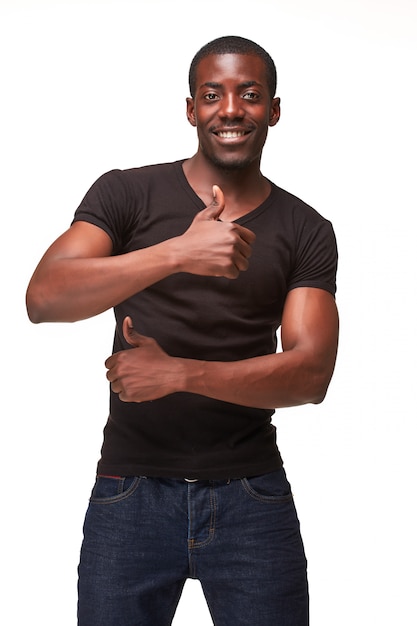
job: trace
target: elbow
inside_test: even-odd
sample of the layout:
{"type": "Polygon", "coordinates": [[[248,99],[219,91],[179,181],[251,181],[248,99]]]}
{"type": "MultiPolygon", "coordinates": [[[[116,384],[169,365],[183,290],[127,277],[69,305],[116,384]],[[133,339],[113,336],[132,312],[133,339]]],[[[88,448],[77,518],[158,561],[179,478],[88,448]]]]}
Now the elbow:
{"type": "Polygon", "coordinates": [[[328,389],[333,373],[333,367],[331,372],[322,372],[316,375],[314,381],[311,391],[311,396],[310,403],[318,405],[323,402],[327,394],[328,389]]]}
{"type": "Polygon", "coordinates": [[[27,312],[29,320],[34,324],[39,324],[43,322],[48,321],[42,317],[42,316],[31,310],[27,309],[27,312]]]}
{"type": "Polygon", "coordinates": [[[32,290],[28,289],[26,296],[26,306],[27,314],[29,319],[32,323],[37,324],[47,321],[45,314],[45,307],[44,303],[41,298],[37,297],[32,290]]]}
{"type": "Polygon", "coordinates": [[[26,307],[28,318],[33,324],[61,322],[71,323],[85,318],[74,314],[74,308],[67,300],[63,300],[51,293],[37,288],[33,286],[29,285],[26,295],[26,307]]]}
{"type": "Polygon", "coordinates": [[[35,284],[31,283],[28,287],[26,294],[26,308],[28,317],[31,322],[35,324],[46,322],[58,321],[54,315],[53,302],[48,294],[45,290],[35,284]]]}
{"type": "Polygon", "coordinates": [[[34,324],[38,324],[44,321],[31,311],[27,308],[27,312],[29,320],[34,324]]]}
{"type": "Polygon", "coordinates": [[[316,395],[312,398],[311,403],[317,405],[321,404],[324,400],[327,394],[327,389],[328,387],[323,388],[325,389],[317,390],[316,395]]]}

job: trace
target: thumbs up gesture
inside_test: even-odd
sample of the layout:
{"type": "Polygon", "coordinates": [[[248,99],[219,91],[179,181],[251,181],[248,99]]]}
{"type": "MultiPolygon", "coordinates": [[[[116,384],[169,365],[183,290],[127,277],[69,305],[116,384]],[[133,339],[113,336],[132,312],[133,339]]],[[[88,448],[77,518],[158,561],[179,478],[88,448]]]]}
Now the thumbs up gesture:
{"type": "Polygon", "coordinates": [[[178,390],[179,370],[179,360],[169,356],[160,346],[155,339],[139,334],[133,327],[132,319],[128,315],[123,321],[123,334],[126,341],[132,348],[115,353],[106,360],[105,365],[108,370],[106,376],[110,382],[112,391],[118,394],[120,399],[125,402],[140,402],[154,400],[174,392],[178,390]]]}
{"type": "Polygon", "coordinates": [[[225,206],[224,194],[219,186],[213,185],[213,201],[195,216],[190,226],[184,234],[178,238],[180,242],[180,270],[194,274],[209,276],[221,276],[233,279],[237,278],[241,271],[245,271],[248,267],[251,254],[251,246],[255,239],[254,233],[246,228],[233,222],[219,221],[225,206]]]}

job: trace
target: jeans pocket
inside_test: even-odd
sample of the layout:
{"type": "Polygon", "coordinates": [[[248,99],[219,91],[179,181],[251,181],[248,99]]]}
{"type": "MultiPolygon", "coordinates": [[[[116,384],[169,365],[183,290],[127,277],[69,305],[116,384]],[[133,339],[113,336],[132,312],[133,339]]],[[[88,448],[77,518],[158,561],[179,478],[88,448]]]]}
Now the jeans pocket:
{"type": "Polygon", "coordinates": [[[110,504],[127,498],[135,491],[141,479],[140,477],[117,477],[98,475],[93,488],[90,499],[90,503],[110,504]]]}
{"type": "Polygon", "coordinates": [[[285,471],[282,467],[280,470],[258,476],[248,477],[241,479],[242,486],[248,495],[259,501],[269,503],[290,502],[293,498],[290,484],[286,477],[285,471]]]}

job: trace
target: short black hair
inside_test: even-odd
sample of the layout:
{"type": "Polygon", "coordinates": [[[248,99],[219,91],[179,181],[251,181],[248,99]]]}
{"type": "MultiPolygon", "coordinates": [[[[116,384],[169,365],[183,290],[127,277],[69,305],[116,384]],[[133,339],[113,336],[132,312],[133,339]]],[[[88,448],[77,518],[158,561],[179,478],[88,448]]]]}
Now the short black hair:
{"type": "Polygon", "coordinates": [[[196,89],[196,75],[198,66],[201,60],[211,55],[233,54],[252,55],[260,57],[265,64],[267,76],[268,87],[272,98],[275,96],[277,81],[277,75],[274,61],[264,48],[249,39],[237,36],[223,36],[208,43],[199,50],[194,57],[191,63],[189,73],[189,85],[191,98],[194,98],[196,89]]]}

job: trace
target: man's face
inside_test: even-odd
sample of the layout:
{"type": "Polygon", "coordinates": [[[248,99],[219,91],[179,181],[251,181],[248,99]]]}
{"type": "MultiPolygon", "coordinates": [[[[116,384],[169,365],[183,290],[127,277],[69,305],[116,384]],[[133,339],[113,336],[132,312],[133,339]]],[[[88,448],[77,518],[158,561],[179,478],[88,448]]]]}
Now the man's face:
{"type": "Polygon", "coordinates": [[[211,55],[201,60],[197,68],[195,97],[187,99],[187,117],[192,125],[196,126],[199,140],[199,151],[216,166],[229,170],[242,169],[255,161],[259,163],[269,126],[275,125],[279,119],[279,98],[272,98],[268,88],[266,69],[262,59],[254,55],[225,54],[223,55],[211,55]]]}

